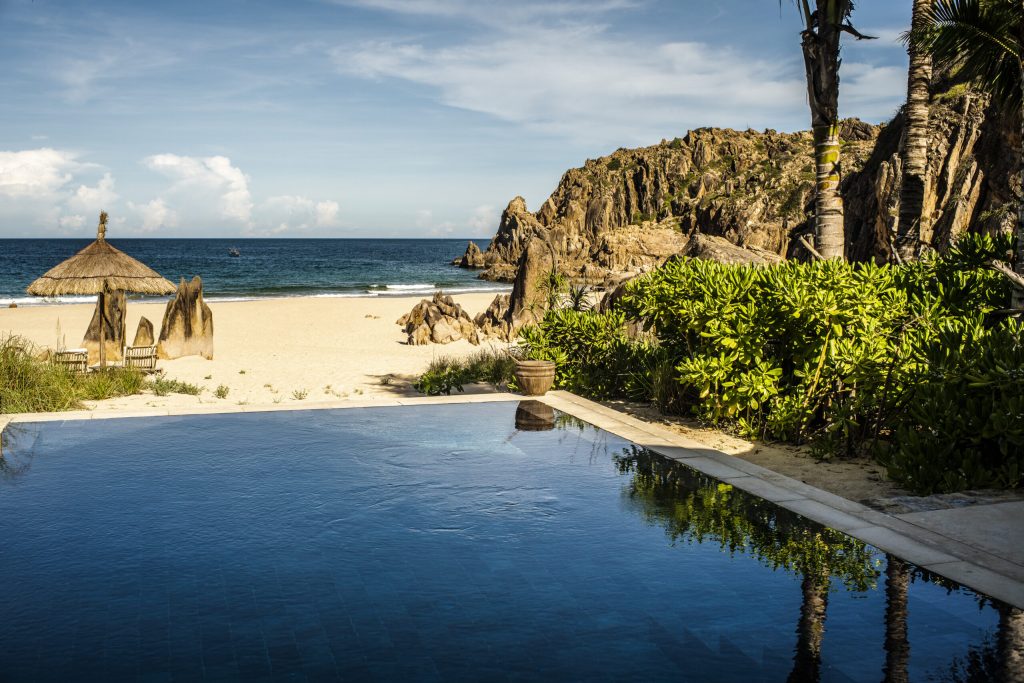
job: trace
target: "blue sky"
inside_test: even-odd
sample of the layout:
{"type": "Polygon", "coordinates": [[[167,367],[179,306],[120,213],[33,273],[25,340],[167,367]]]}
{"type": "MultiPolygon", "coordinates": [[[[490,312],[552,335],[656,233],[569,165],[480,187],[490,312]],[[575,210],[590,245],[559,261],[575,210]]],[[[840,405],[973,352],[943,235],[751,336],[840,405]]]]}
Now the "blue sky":
{"type": "MultiPolygon", "coordinates": [[[[552,192],[564,170],[617,149],[658,143],[702,126],[804,130],[808,120],[797,11],[783,0],[650,0],[552,0],[548,2],[472,0],[219,0],[142,3],[136,1],[0,0],[0,237],[93,235],[99,209],[110,211],[112,236],[490,237],[508,200],[520,193],[533,210],[552,192]]],[[[844,41],[840,113],[875,122],[890,119],[904,99],[906,56],[897,36],[908,26],[911,1],[861,0],[853,17],[859,30],[879,37],[878,41],[844,41]]]]}

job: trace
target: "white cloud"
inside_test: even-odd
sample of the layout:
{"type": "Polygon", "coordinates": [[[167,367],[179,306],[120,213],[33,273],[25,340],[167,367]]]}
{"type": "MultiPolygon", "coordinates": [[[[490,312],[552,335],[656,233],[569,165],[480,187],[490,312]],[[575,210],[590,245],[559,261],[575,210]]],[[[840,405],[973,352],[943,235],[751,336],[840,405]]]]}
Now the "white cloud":
{"type": "Polygon", "coordinates": [[[338,225],[338,218],[340,210],[339,204],[334,201],[321,201],[316,204],[316,214],[315,223],[317,227],[334,227],[338,225]]]}
{"type": "Polygon", "coordinates": [[[613,38],[602,27],[565,25],[539,28],[452,47],[431,48],[418,44],[385,41],[364,44],[355,48],[338,47],[330,52],[340,72],[371,79],[396,78],[436,88],[440,101],[446,105],[488,114],[498,119],[586,141],[622,140],[624,128],[635,141],[647,141],[702,125],[743,127],[777,121],[800,111],[805,100],[805,81],[796,56],[789,65],[751,58],[728,47],[691,42],[676,42],[644,45],[613,38]]]}
{"type": "Polygon", "coordinates": [[[166,153],[146,157],[142,162],[149,168],[176,181],[168,192],[182,196],[193,202],[215,197],[222,217],[248,224],[252,216],[253,201],[248,186],[248,177],[238,168],[232,165],[231,160],[225,156],[193,157],[166,153]]]}
{"type": "Polygon", "coordinates": [[[500,216],[496,207],[489,205],[480,205],[475,208],[466,225],[476,233],[489,234],[496,230],[498,225],[500,216]]]}
{"type": "Polygon", "coordinates": [[[152,232],[161,228],[174,227],[178,225],[178,217],[176,212],[169,208],[162,198],[156,198],[144,204],[137,205],[132,202],[128,202],[129,209],[137,213],[142,221],[140,232],[152,232]]]}
{"type": "Polygon", "coordinates": [[[879,66],[854,62],[844,62],[840,75],[840,111],[842,116],[852,115],[869,120],[883,120],[891,118],[902,104],[905,98],[907,85],[907,71],[903,68],[892,66],[879,66]]]}
{"type": "Polygon", "coordinates": [[[511,26],[521,27],[527,23],[578,19],[636,7],[640,3],[634,0],[558,0],[517,0],[513,3],[506,0],[334,0],[335,4],[360,7],[393,13],[435,17],[445,19],[469,20],[485,25],[506,27],[511,26]]]}
{"type": "Polygon", "coordinates": [[[114,191],[115,181],[109,172],[104,174],[95,187],[80,185],[73,196],[68,201],[68,205],[72,210],[90,214],[97,213],[110,207],[120,196],[114,191]]]}
{"type": "Polygon", "coordinates": [[[47,148],[13,152],[9,151],[0,151],[0,195],[12,198],[48,199],[53,197],[72,181],[73,173],[82,166],[76,162],[76,155],[71,152],[47,148]]]}
{"type": "Polygon", "coordinates": [[[82,228],[85,224],[85,217],[81,215],[66,215],[60,217],[58,222],[61,228],[67,230],[74,230],[82,228]]]}
{"type": "Polygon", "coordinates": [[[254,219],[247,234],[258,235],[280,234],[291,231],[306,231],[316,228],[337,227],[340,207],[337,202],[329,200],[318,202],[303,196],[281,195],[271,197],[259,204],[255,211],[254,219]]]}
{"type": "Polygon", "coordinates": [[[415,226],[420,228],[432,226],[433,221],[433,212],[429,209],[420,209],[416,211],[414,222],[415,226]]]}

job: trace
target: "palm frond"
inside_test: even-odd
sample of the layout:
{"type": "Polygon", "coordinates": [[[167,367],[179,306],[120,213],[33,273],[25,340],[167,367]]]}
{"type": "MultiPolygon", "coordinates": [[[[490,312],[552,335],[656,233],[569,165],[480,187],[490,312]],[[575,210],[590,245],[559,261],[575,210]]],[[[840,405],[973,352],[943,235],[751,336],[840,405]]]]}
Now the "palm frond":
{"type": "Polygon", "coordinates": [[[908,39],[917,42],[932,54],[937,66],[948,69],[962,80],[969,81],[990,92],[1001,102],[1013,109],[1020,109],[1022,98],[1020,25],[1024,18],[1019,6],[1014,0],[936,0],[929,13],[928,24],[923,30],[910,33],[908,39]]]}

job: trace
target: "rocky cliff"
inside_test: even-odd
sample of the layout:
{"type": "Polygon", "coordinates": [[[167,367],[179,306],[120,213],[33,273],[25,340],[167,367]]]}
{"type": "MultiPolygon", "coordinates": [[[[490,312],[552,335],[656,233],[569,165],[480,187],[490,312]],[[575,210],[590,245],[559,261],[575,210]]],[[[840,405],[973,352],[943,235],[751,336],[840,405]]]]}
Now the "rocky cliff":
{"type": "MultiPolygon", "coordinates": [[[[483,267],[481,278],[512,281],[525,249],[535,237],[545,242],[562,272],[595,283],[614,273],[639,271],[681,251],[692,234],[718,235],[737,245],[791,257],[802,255],[798,237],[810,233],[814,178],[811,134],[705,128],[647,148],[622,149],[566,172],[554,192],[536,212],[530,212],[521,196],[513,199],[504,211],[496,234],[483,254],[471,247],[461,263],[468,267],[483,267]]],[[[998,231],[1012,224],[1014,188],[1010,185],[1020,147],[1019,132],[981,97],[966,91],[934,98],[926,208],[935,219],[927,240],[939,250],[964,231],[998,231]]],[[[904,126],[902,114],[887,125],[873,126],[854,119],[845,121],[842,127],[844,177],[842,187],[846,216],[847,254],[852,260],[886,259],[898,206],[900,167],[898,153],[904,126]]]]}

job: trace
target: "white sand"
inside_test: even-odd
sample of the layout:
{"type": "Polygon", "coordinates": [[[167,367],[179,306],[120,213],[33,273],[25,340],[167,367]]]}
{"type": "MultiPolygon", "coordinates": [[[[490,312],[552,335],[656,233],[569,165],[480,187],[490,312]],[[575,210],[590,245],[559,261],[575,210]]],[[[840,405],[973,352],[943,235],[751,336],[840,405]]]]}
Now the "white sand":
{"type": "MultiPolygon", "coordinates": [[[[208,302],[214,314],[214,360],[206,360],[197,356],[157,362],[167,376],[204,387],[201,396],[145,394],[91,404],[97,410],[118,410],[222,403],[267,404],[365,399],[380,395],[415,394],[410,385],[436,355],[465,356],[479,349],[462,340],[448,345],[406,346],[404,333],[395,321],[423,298],[418,297],[296,298],[242,302],[208,302]],[[230,388],[226,399],[216,399],[213,391],[222,384],[230,388]],[[388,385],[381,378],[393,377],[388,385]]],[[[66,347],[79,347],[95,304],[0,308],[0,337],[15,334],[46,348],[58,346],[58,331],[66,347]]],[[[143,315],[159,330],[165,305],[129,303],[127,310],[127,335],[130,342],[143,315]]],[[[495,293],[461,294],[454,297],[472,317],[487,307],[495,293]]],[[[495,341],[496,349],[506,345],[495,341]]]]}

